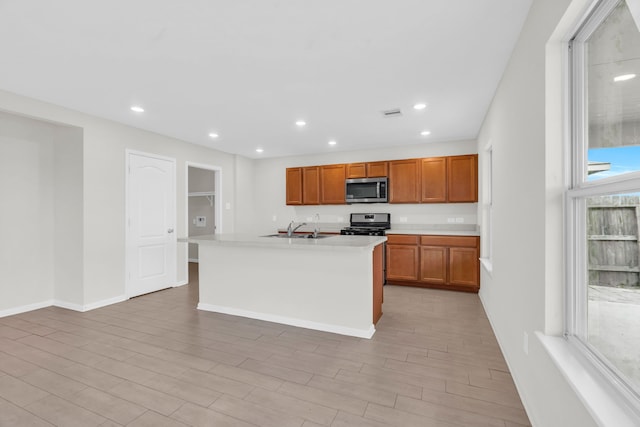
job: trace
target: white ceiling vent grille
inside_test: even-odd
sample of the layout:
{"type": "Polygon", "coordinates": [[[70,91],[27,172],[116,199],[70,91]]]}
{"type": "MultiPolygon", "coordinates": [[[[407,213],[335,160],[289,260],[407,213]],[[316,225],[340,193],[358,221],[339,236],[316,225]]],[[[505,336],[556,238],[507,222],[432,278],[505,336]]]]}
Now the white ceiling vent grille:
{"type": "Polygon", "coordinates": [[[401,109],[397,108],[396,109],[386,110],[387,111],[382,111],[383,117],[387,117],[389,118],[394,117],[398,117],[402,116],[402,114],[401,109]]]}

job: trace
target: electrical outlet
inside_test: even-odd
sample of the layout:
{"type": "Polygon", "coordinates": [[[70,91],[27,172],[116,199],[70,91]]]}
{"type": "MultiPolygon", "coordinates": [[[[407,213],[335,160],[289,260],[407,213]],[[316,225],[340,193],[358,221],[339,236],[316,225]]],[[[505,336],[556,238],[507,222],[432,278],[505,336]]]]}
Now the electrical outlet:
{"type": "Polygon", "coordinates": [[[195,221],[196,228],[197,227],[206,227],[206,217],[204,216],[196,216],[195,221]]]}
{"type": "Polygon", "coordinates": [[[406,223],[407,221],[407,217],[399,217],[399,222],[402,223],[406,223]]]}
{"type": "Polygon", "coordinates": [[[225,205],[225,209],[227,210],[231,210],[231,204],[230,202],[226,202],[225,205]]]}
{"type": "Polygon", "coordinates": [[[464,218],[460,217],[457,217],[456,219],[456,223],[462,223],[464,222],[464,218]]]}
{"type": "Polygon", "coordinates": [[[313,218],[311,217],[306,217],[306,221],[309,222],[313,221],[313,218]]]}
{"type": "Polygon", "coordinates": [[[272,221],[275,222],[277,221],[277,216],[275,215],[272,216],[272,221]]]}
{"type": "Polygon", "coordinates": [[[342,217],[338,217],[337,220],[337,222],[344,222],[344,218],[342,217]]]}
{"type": "Polygon", "coordinates": [[[526,355],[528,355],[529,351],[529,341],[528,334],[525,330],[523,337],[523,350],[526,355]]]}
{"type": "Polygon", "coordinates": [[[455,218],[447,218],[447,223],[453,223],[455,222],[455,218]]]}

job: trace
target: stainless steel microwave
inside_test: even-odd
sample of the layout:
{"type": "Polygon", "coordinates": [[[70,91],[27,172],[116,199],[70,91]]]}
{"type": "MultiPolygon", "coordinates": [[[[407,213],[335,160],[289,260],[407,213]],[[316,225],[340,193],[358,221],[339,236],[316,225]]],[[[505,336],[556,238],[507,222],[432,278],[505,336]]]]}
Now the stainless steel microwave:
{"type": "Polygon", "coordinates": [[[388,186],[388,181],[387,177],[378,177],[376,178],[366,178],[346,179],[345,184],[346,203],[386,203],[388,200],[387,194],[388,186]]]}

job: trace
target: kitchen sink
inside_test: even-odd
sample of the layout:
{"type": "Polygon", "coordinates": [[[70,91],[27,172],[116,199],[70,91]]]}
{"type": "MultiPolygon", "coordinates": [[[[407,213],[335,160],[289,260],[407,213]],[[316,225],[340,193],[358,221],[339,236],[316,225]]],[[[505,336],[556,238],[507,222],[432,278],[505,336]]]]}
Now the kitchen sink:
{"type": "Polygon", "coordinates": [[[331,235],[326,235],[320,234],[316,235],[315,238],[313,234],[294,234],[291,236],[289,236],[285,233],[278,233],[280,234],[275,234],[263,236],[262,237],[286,238],[307,239],[315,239],[331,237],[331,235]]]}

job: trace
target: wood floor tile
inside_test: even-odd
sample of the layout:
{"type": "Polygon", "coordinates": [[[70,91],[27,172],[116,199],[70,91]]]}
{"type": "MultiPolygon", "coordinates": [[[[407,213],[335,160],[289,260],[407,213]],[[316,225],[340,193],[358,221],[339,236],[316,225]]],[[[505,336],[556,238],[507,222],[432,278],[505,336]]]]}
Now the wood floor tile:
{"type": "Polygon", "coordinates": [[[51,394],[56,395],[65,399],[69,399],[74,395],[87,388],[87,385],[51,371],[42,368],[23,376],[19,379],[51,394]]]}
{"type": "Polygon", "coordinates": [[[75,404],[120,424],[125,425],[134,420],[147,411],[146,408],[108,393],[89,387],[75,394],[71,400],[75,404]]]}
{"type": "Polygon", "coordinates": [[[175,419],[170,418],[152,411],[147,411],[139,417],[127,425],[127,427],[188,427],[188,424],[183,423],[175,419]]]}
{"type": "Polygon", "coordinates": [[[316,387],[286,382],[278,389],[278,393],[337,410],[341,410],[358,415],[363,415],[367,405],[367,401],[331,391],[324,390],[316,387]]]}
{"type": "Polygon", "coordinates": [[[243,383],[270,390],[276,390],[282,385],[283,381],[274,377],[255,372],[250,370],[222,364],[219,364],[210,371],[212,373],[219,376],[235,380],[243,383]]]}
{"type": "Polygon", "coordinates": [[[254,386],[238,381],[210,373],[189,369],[178,378],[190,383],[222,393],[231,395],[236,397],[243,398],[253,390],[254,386]]]}
{"type": "Polygon", "coordinates": [[[206,407],[210,405],[221,396],[220,392],[196,385],[186,381],[160,374],[155,374],[157,375],[141,383],[150,388],[198,405],[206,407]]]}
{"type": "Polygon", "coordinates": [[[504,420],[462,410],[442,406],[428,402],[403,396],[399,396],[395,406],[396,409],[406,412],[427,417],[434,419],[458,424],[467,427],[504,427],[504,420]]]}
{"type": "Polygon", "coordinates": [[[132,382],[126,381],[109,390],[109,393],[164,415],[170,415],[186,402],[166,394],[132,382]]]}
{"type": "Polygon", "coordinates": [[[478,296],[474,294],[386,285],[384,314],[372,339],[356,338],[230,315],[197,310],[198,295],[197,264],[189,264],[191,284],[157,292],[83,313],[56,307],[49,307],[0,319],[0,427],[31,425],[101,425],[105,427],[213,425],[332,426],[459,426],[522,427],[530,424],[478,296]]]}
{"type": "Polygon", "coordinates": [[[364,417],[380,422],[385,423],[391,426],[414,427],[461,427],[461,425],[435,419],[402,411],[396,409],[369,403],[364,417]]]}
{"type": "Polygon", "coordinates": [[[382,390],[393,393],[415,398],[420,399],[422,395],[422,385],[418,386],[403,381],[395,375],[386,376],[382,375],[369,375],[359,372],[354,372],[341,369],[335,377],[335,380],[344,383],[354,384],[376,392],[382,390]]]}
{"type": "Polygon", "coordinates": [[[103,417],[56,396],[50,395],[26,406],[25,409],[34,414],[57,426],[84,426],[89,427],[94,426],[98,426],[107,420],[103,417]]]}
{"type": "Polygon", "coordinates": [[[288,368],[290,367],[276,365],[266,362],[262,362],[250,359],[248,359],[239,366],[240,368],[244,369],[283,380],[302,384],[306,384],[311,378],[313,374],[309,372],[288,368]]]}
{"type": "Polygon", "coordinates": [[[209,426],[224,427],[254,427],[254,425],[241,420],[213,410],[188,403],[184,405],[172,415],[172,418],[183,422],[191,426],[198,427],[200,426],[205,427],[209,426]]]}
{"type": "Polygon", "coordinates": [[[346,396],[391,407],[395,404],[397,394],[394,392],[377,388],[368,387],[318,375],[315,375],[307,384],[307,386],[330,392],[336,393],[343,396],[346,396]]]}
{"type": "Polygon", "coordinates": [[[54,425],[20,407],[13,404],[3,399],[0,399],[0,426],[13,427],[50,427],[54,425]]]}
{"type": "Polygon", "coordinates": [[[0,378],[0,398],[4,399],[18,406],[24,407],[32,403],[49,396],[49,393],[27,383],[19,379],[17,379],[9,375],[2,375],[0,378]]]}
{"type": "Polygon", "coordinates": [[[225,414],[252,424],[257,426],[270,427],[301,427],[305,420],[303,418],[289,415],[288,412],[282,411],[252,403],[245,400],[235,398],[224,394],[209,407],[217,412],[225,414]]]}
{"type": "Polygon", "coordinates": [[[282,394],[276,391],[270,391],[257,388],[244,399],[250,402],[263,406],[286,412],[292,415],[304,418],[316,423],[327,426],[331,424],[337,413],[337,410],[318,404],[282,394]]]}

